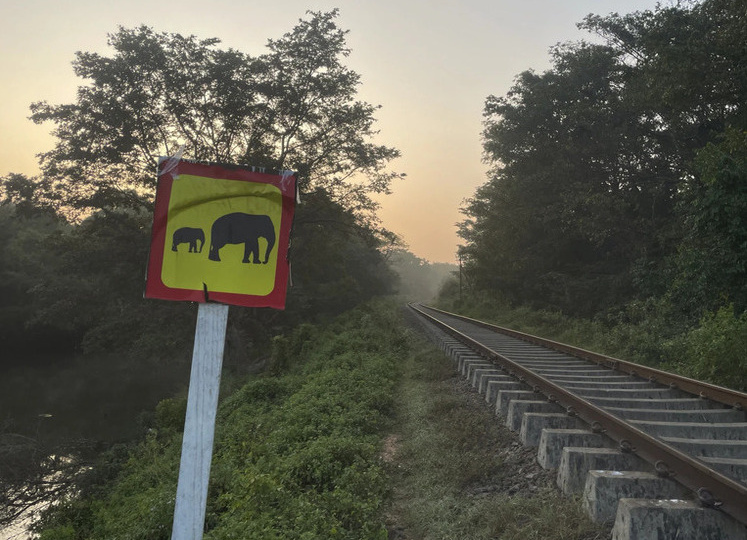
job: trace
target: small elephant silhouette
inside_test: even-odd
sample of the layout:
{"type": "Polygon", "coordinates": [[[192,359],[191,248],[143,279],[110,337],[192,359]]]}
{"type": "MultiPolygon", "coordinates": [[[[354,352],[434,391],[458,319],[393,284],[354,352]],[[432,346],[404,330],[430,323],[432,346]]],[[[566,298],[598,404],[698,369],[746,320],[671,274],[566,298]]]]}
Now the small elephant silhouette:
{"type": "Polygon", "coordinates": [[[243,263],[249,263],[251,255],[255,264],[259,263],[266,264],[275,243],[275,231],[273,223],[270,217],[266,215],[255,215],[238,212],[222,216],[215,220],[211,229],[211,241],[208,259],[215,261],[220,261],[219,250],[227,244],[238,244],[243,243],[245,247],[244,252],[243,263]],[[259,249],[259,238],[266,238],[267,244],[264,260],[260,262],[259,249]]]}
{"type": "Polygon", "coordinates": [[[198,228],[183,227],[176,230],[173,235],[172,242],[172,251],[178,251],[178,245],[184,243],[189,243],[189,252],[201,253],[203,247],[205,242],[205,236],[202,229],[198,228]],[[198,240],[200,242],[199,249],[197,245],[198,240]]]}

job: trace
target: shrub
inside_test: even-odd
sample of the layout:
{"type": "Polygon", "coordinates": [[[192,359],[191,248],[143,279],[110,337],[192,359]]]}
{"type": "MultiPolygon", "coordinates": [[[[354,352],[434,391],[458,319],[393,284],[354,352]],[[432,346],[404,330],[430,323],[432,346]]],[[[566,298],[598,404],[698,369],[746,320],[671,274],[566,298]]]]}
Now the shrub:
{"type": "Polygon", "coordinates": [[[747,313],[736,316],[731,305],[714,312],[706,314],[698,327],[688,332],[680,342],[675,342],[670,345],[671,351],[677,351],[681,356],[671,362],[671,366],[679,372],[688,376],[742,391],[747,391],[747,370],[745,370],[745,356],[747,352],[747,313]]]}
{"type": "MultiPolygon", "coordinates": [[[[387,478],[378,455],[383,431],[391,413],[400,354],[409,345],[399,311],[391,304],[375,303],[356,309],[324,328],[303,325],[292,333],[274,341],[274,374],[259,375],[222,401],[219,410],[206,518],[207,538],[379,540],[387,538],[380,512],[387,490],[387,478]]],[[[156,429],[132,452],[117,477],[104,479],[95,496],[78,498],[48,513],[40,532],[45,540],[90,539],[167,539],[171,530],[185,401],[174,398],[160,403],[155,411],[156,429]]]]}

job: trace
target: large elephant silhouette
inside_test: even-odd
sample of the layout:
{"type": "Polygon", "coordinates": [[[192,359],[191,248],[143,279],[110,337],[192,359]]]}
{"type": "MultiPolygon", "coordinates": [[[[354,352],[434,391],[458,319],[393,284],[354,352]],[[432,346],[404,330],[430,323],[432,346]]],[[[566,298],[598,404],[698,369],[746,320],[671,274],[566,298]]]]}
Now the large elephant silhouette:
{"type": "Polygon", "coordinates": [[[183,243],[189,243],[189,252],[201,253],[203,247],[205,242],[205,236],[203,230],[199,228],[182,227],[178,229],[173,233],[172,242],[172,251],[178,251],[177,246],[183,243]],[[199,248],[197,244],[199,240],[199,248]]]}
{"type": "Polygon", "coordinates": [[[211,228],[211,239],[208,259],[215,261],[220,261],[219,250],[227,244],[238,244],[243,243],[245,246],[243,263],[267,263],[275,242],[275,229],[271,218],[266,215],[255,215],[238,212],[225,215],[216,219],[211,228]],[[266,238],[267,244],[264,260],[260,261],[259,246],[259,238],[266,238]],[[253,255],[253,261],[249,258],[253,255]]]}

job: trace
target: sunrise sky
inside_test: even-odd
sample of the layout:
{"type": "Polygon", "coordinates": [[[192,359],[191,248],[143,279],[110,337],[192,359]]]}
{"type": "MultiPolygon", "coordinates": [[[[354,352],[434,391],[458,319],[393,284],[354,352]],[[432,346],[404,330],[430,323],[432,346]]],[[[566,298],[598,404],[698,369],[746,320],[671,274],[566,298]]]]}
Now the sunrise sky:
{"type": "Polygon", "coordinates": [[[403,154],[391,168],[407,174],[407,179],[394,183],[393,194],[382,199],[380,215],[386,227],[400,235],[414,254],[433,262],[454,262],[458,241],[455,224],[462,219],[458,208],[486,178],[486,166],[481,160],[482,107],[488,94],[505,95],[517,74],[530,68],[541,72],[549,67],[549,48],[559,42],[593,38],[575,27],[588,14],[624,13],[653,8],[657,0],[338,0],[334,1],[280,0],[260,2],[252,0],[173,1],[131,0],[104,2],[97,0],[0,0],[0,74],[0,176],[14,171],[31,175],[38,173],[35,154],[52,148],[51,124],[38,126],[28,120],[30,102],[45,100],[55,104],[73,102],[79,81],[72,73],[71,63],[77,50],[107,53],[106,35],[121,26],[130,27],[145,24],[159,31],[193,34],[201,38],[219,37],[225,46],[260,55],[268,38],[277,38],[291,29],[307,10],[322,11],[340,8],[339,27],[349,30],[348,46],[353,50],[346,64],[362,76],[360,98],[383,107],[376,115],[381,133],[378,142],[398,148],[403,154]]]}

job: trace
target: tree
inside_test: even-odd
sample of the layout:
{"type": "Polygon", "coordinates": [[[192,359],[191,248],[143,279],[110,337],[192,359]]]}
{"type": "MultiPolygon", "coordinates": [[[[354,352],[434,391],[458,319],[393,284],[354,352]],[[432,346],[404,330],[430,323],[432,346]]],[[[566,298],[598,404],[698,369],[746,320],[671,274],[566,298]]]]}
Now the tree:
{"type": "Polygon", "coordinates": [[[635,297],[664,293],[671,283],[661,278],[664,273],[673,274],[672,257],[689,233],[690,223],[676,207],[690,182],[698,183],[704,170],[694,160],[704,146],[715,141],[729,126],[744,130],[747,83],[743,42],[747,18],[741,2],[730,0],[708,0],[624,15],[588,16],[580,26],[605,38],[604,45],[566,44],[553,49],[553,67],[545,73],[522,72],[506,97],[488,97],[485,107],[484,145],[486,161],[493,165],[489,181],[466,203],[460,233],[465,240],[466,270],[479,289],[497,291],[512,300],[589,316],[621,305],[635,297]]]}
{"type": "Polygon", "coordinates": [[[274,169],[292,169],[300,172],[302,190],[325,189],[335,201],[363,214],[376,208],[369,194],[387,192],[391,180],[401,175],[385,170],[387,162],[399,155],[397,150],[373,143],[375,106],[355,99],[360,76],[341,63],[349,52],[345,44],[345,32],[335,25],[336,11],[311,14],[286,35],[267,44],[269,52],[255,57],[232,49],[218,49],[219,40],[155,32],[152,28],[120,29],[108,37],[113,56],[79,52],[73,64],[76,74],[90,82],[79,88],[76,103],[55,106],[42,101],[31,106],[35,123],[52,122],[58,142],[53,150],[41,155],[44,182],[60,206],[80,217],[97,208],[118,206],[139,207],[149,202],[154,188],[154,166],[159,156],[176,154],[181,144],[186,145],[185,156],[199,160],[242,163],[274,169]]]}
{"type": "MultiPolygon", "coordinates": [[[[135,269],[147,259],[147,221],[155,180],[154,168],[158,156],[175,154],[182,143],[186,145],[185,156],[200,160],[245,163],[270,169],[297,169],[305,200],[294,226],[296,253],[302,253],[302,245],[316,243],[321,249],[295,257],[294,267],[301,296],[349,292],[347,304],[388,288],[371,277],[381,265],[378,251],[388,235],[378,227],[371,194],[386,192],[392,179],[401,176],[386,170],[387,163],[399,154],[397,150],[372,143],[375,107],[355,99],[360,76],[342,63],[347,54],[345,33],[334,24],[338,12],[312,13],[279,39],[268,41],[267,53],[254,57],[232,49],[219,49],[219,40],[158,33],[150,28],[120,29],[108,38],[114,54],[77,53],[74,72],[89,82],[80,88],[76,102],[68,105],[32,104],[33,121],[55,123],[56,146],[41,156],[42,174],[37,191],[44,194],[44,203],[59,208],[80,225],[72,234],[54,240],[63,270],[38,287],[37,296],[48,300],[39,316],[79,327],[87,343],[112,344],[106,324],[133,328],[142,326],[133,319],[121,320],[122,305],[141,312],[141,272],[135,269]],[[308,274],[330,284],[327,293],[307,279],[308,274]],[[121,246],[115,261],[107,249],[109,241],[121,246]],[[75,309],[72,299],[88,299],[85,309],[75,309]],[[367,259],[367,264],[353,264],[347,257],[367,259]],[[328,253],[326,261],[316,254],[328,253]],[[320,271],[310,269],[318,263],[320,271]]],[[[307,302],[320,308],[341,301],[330,298],[307,302]]],[[[308,303],[290,300],[290,311],[308,303]]],[[[390,275],[384,270],[378,274],[382,284],[390,275]]],[[[147,309],[138,320],[148,322],[147,309]]]]}
{"type": "Polygon", "coordinates": [[[743,43],[747,38],[747,13],[741,0],[708,0],[701,2],[689,2],[621,16],[614,14],[605,17],[589,16],[579,26],[597,34],[620,53],[620,58],[634,70],[626,86],[626,94],[635,102],[674,166],[685,176],[693,173],[693,160],[698,150],[710,142],[729,125],[746,125],[747,76],[743,43]]]}
{"type": "MultiPolygon", "coordinates": [[[[186,157],[199,160],[241,163],[272,169],[293,169],[299,173],[304,203],[296,212],[292,258],[296,287],[290,291],[287,311],[233,310],[229,319],[227,355],[244,359],[251,354],[246,334],[269,356],[271,336],[299,322],[323,318],[390,290],[393,279],[381,252],[389,235],[378,227],[372,193],[386,193],[391,180],[401,175],[386,170],[387,163],[399,154],[395,149],[372,143],[376,107],[355,99],[360,77],[342,64],[348,53],[344,32],[335,25],[336,12],[313,13],[280,39],[269,41],[267,53],[254,57],[232,49],[220,49],[218,40],[157,33],[149,28],[121,29],[108,37],[113,54],[77,53],[74,72],[86,80],[73,104],[34,103],[32,120],[55,124],[56,146],[41,156],[42,177],[32,179],[12,174],[0,179],[0,290],[6,301],[0,309],[0,339],[12,338],[19,347],[41,342],[59,356],[61,345],[90,354],[77,358],[73,369],[104,375],[95,387],[101,394],[122,395],[139,407],[150,407],[152,397],[172,394],[183,381],[194,325],[194,307],[185,303],[146,301],[141,297],[149,243],[157,156],[174,155],[184,143],[186,157]]],[[[5,488],[0,523],[42,499],[82,488],[75,473],[88,466],[82,449],[53,441],[51,450],[25,435],[2,433],[28,426],[0,425],[0,485],[5,488]],[[75,460],[39,460],[42,455],[67,456],[69,451],[75,460]]],[[[96,392],[69,389],[72,395],[97,396],[96,392]]],[[[120,422],[116,436],[129,436],[124,427],[120,422]]],[[[48,355],[42,361],[57,362],[59,357],[48,355]]]]}
{"type": "Polygon", "coordinates": [[[38,204],[36,184],[33,180],[19,174],[12,174],[0,179],[0,295],[3,300],[0,306],[0,338],[7,353],[0,362],[0,367],[6,367],[16,362],[29,362],[29,355],[48,350],[65,350],[70,348],[73,340],[69,333],[55,326],[36,320],[34,290],[47,270],[54,267],[56,262],[53,254],[44,248],[47,238],[70,228],[49,207],[38,204]]]}
{"type": "Polygon", "coordinates": [[[669,233],[672,250],[648,261],[639,279],[644,289],[667,297],[677,309],[677,313],[694,323],[706,310],[715,310],[733,301],[738,313],[744,308],[745,302],[740,292],[744,279],[739,260],[741,222],[738,216],[744,204],[740,186],[740,161],[745,140],[739,133],[747,129],[747,58],[743,44],[747,38],[747,11],[740,0],[706,0],[622,16],[588,17],[582,25],[625,52],[625,57],[636,73],[627,86],[626,92],[646,117],[677,179],[676,190],[672,198],[677,204],[669,233]]]}
{"type": "Polygon", "coordinates": [[[579,44],[557,47],[553,52],[553,69],[540,75],[530,72],[522,73],[506,98],[489,97],[485,106],[484,145],[486,160],[494,165],[489,182],[479,189],[463,210],[469,218],[462,225],[460,234],[466,241],[467,270],[478,286],[499,289],[511,299],[588,314],[599,304],[612,305],[630,292],[630,280],[625,276],[630,263],[648,250],[656,250],[656,232],[671,213],[671,176],[646,125],[622,91],[631,72],[619,59],[619,53],[606,46],[579,44]]]}
{"type": "Polygon", "coordinates": [[[675,276],[668,293],[673,303],[696,320],[708,311],[715,312],[721,307],[732,304],[734,314],[738,316],[747,310],[747,190],[747,132],[729,128],[718,143],[710,143],[698,153],[695,164],[698,175],[687,182],[679,196],[678,211],[687,231],[674,258],[675,276]]]}
{"type": "Polygon", "coordinates": [[[304,196],[304,203],[298,207],[294,225],[294,232],[290,250],[293,284],[288,300],[288,309],[294,318],[300,317],[302,322],[340,313],[374,297],[390,293],[394,282],[394,276],[381,252],[386,240],[359,220],[354,212],[333,200],[326,190],[319,188],[304,196]]]}

